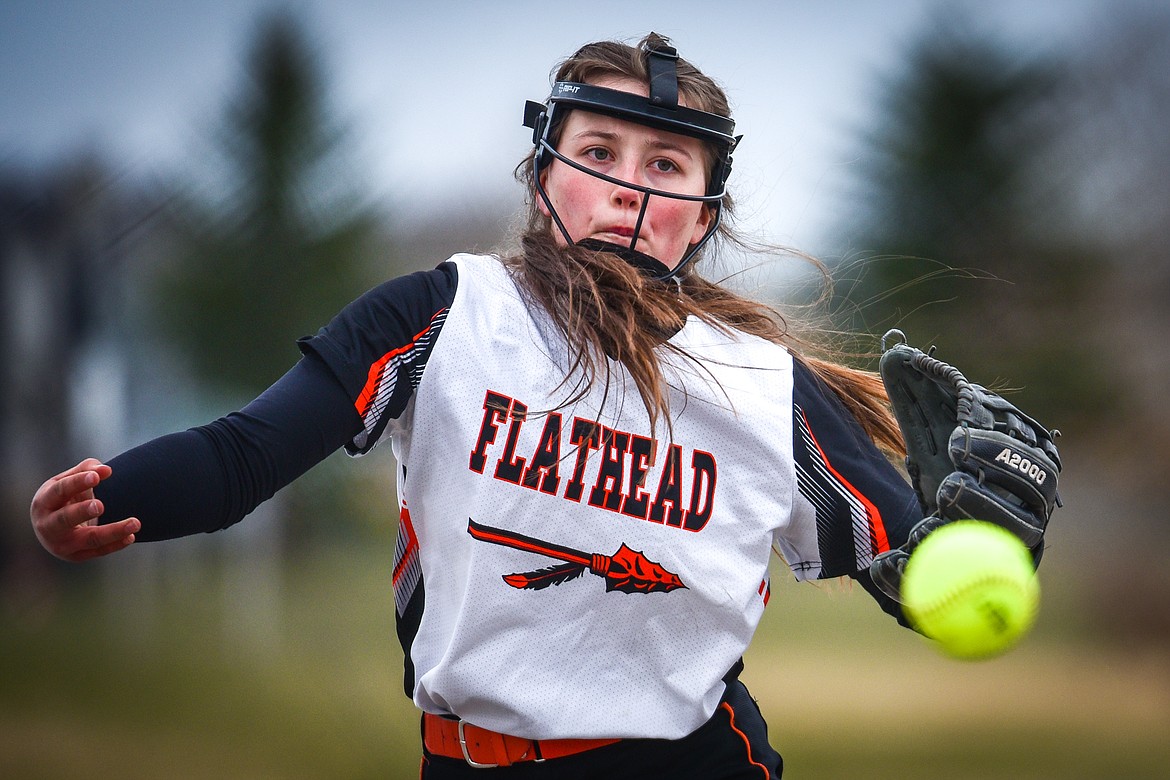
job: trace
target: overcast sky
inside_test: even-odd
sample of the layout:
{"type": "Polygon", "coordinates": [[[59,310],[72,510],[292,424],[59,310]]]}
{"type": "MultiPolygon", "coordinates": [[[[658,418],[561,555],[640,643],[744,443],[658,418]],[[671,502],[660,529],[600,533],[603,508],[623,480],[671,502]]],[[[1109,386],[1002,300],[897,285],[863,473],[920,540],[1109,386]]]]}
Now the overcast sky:
{"type": "Polygon", "coordinates": [[[396,2],[392,0],[200,0],[1,0],[0,22],[0,161],[34,167],[93,147],[135,173],[164,176],[201,163],[196,151],[237,82],[255,17],[262,9],[285,4],[301,11],[326,60],[338,115],[353,125],[365,188],[406,208],[515,191],[510,171],[531,142],[520,122],[524,100],[545,98],[551,65],[590,39],[639,37],[651,28],[671,37],[683,55],[726,86],[743,140],[732,181],[746,225],[782,242],[814,250],[832,221],[833,204],[849,162],[851,134],[866,121],[879,75],[890,71],[933,14],[964,12],[973,22],[1027,50],[1043,51],[1087,33],[1109,0],[851,0],[735,2],[731,0],[596,0],[582,5],[535,0],[396,2]]]}

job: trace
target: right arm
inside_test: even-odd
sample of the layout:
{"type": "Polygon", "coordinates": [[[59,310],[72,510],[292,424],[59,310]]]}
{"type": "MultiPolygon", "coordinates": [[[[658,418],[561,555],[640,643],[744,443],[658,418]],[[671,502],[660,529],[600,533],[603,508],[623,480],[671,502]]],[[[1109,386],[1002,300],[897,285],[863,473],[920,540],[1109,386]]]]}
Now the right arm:
{"type": "Polygon", "coordinates": [[[241,410],[199,427],[159,437],[120,454],[107,464],[90,458],[45,482],[35,494],[30,511],[35,534],[47,551],[65,560],[78,561],[115,552],[135,541],[154,541],[219,530],[236,523],[260,504],[352,438],[361,428],[361,421],[346,393],[321,360],[308,355],[260,396],[241,410]]]}
{"type": "MultiPolygon", "coordinates": [[[[413,391],[413,380],[386,389],[386,402],[378,405],[379,422],[362,401],[374,365],[386,355],[398,353],[402,344],[416,344],[421,329],[436,337],[435,312],[450,305],[457,284],[453,265],[448,263],[434,270],[393,279],[353,302],[314,338],[302,340],[303,359],[247,407],[201,427],[160,437],[119,455],[107,464],[90,458],[43,483],[30,509],[35,535],[50,553],[68,560],[81,560],[118,551],[136,540],[161,540],[222,529],[242,519],[262,502],[343,445],[356,452],[355,440],[372,447],[370,432],[384,427],[385,420],[401,414],[413,391]]],[[[415,350],[419,373],[429,351],[415,350]]]]}
{"type": "Polygon", "coordinates": [[[208,424],[155,439],[119,455],[110,462],[112,475],[97,486],[94,497],[103,504],[102,522],[133,516],[142,521],[138,541],[154,541],[220,530],[238,522],[264,501],[345,444],[360,428],[361,422],[344,390],[321,360],[308,355],[246,407],[208,424]]]}

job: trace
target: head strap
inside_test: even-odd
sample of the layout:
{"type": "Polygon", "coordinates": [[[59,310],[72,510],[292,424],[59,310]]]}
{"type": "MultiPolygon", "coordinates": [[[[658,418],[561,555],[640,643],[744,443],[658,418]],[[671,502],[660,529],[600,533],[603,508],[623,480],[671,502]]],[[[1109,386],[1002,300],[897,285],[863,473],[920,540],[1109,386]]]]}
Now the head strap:
{"type": "MultiPolygon", "coordinates": [[[[733,150],[739,139],[734,134],[735,123],[731,118],[678,105],[668,107],[656,104],[648,98],[628,92],[582,83],[556,82],[546,105],[529,101],[525,106],[524,125],[544,131],[541,117],[559,105],[600,113],[717,143],[733,150]]],[[[534,141],[541,137],[535,134],[534,141]]]]}
{"type": "Polygon", "coordinates": [[[649,101],[653,106],[669,109],[676,109],[678,105],[677,63],[678,59],[677,50],[669,46],[662,45],[651,49],[647,53],[647,65],[649,73],[649,101]]]}

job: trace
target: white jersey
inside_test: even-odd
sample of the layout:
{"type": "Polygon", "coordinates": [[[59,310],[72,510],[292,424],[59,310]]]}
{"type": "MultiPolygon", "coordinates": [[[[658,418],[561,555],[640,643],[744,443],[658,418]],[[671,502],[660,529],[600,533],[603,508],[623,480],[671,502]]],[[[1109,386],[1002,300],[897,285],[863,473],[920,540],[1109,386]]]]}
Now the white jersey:
{"type": "Polygon", "coordinates": [[[456,256],[461,283],[409,408],[388,430],[406,475],[399,489],[417,539],[427,607],[411,652],[417,676],[416,703],[427,712],[452,713],[485,728],[530,738],[638,736],[680,738],[707,720],[723,692],[722,677],[744,652],[760,617],[773,535],[815,536],[815,528],[796,528],[791,422],[791,359],[781,347],[750,337],[731,338],[693,320],[671,341],[703,361],[702,365],[668,357],[672,391],[673,443],[660,428],[654,441],[642,401],[620,365],[611,363],[612,382],[564,408],[566,345],[555,331],[533,317],[504,267],[495,258],[456,256]],[[657,564],[681,584],[655,592],[607,590],[607,577],[588,570],[568,582],[539,589],[512,586],[505,578],[568,563],[561,558],[477,539],[468,531],[471,523],[590,555],[612,556],[624,546],[657,564]],[[566,701],[597,703],[592,707],[566,706],[566,701]]]}
{"type": "MultiPolygon", "coordinates": [[[[539,310],[534,316],[505,267],[494,256],[456,255],[458,282],[452,300],[409,340],[371,362],[357,404],[368,425],[351,449],[362,452],[389,436],[399,463],[400,528],[394,579],[410,696],[426,712],[454,715],[487,729],[533,739],[631,737],[682,738],[709,719],[725,689],[723,680],[751,641],[768,597],[768,563],[775,544],[799,579],[853,573],[885,545],[878,510],[829,464],[794,400],[794,360],[783,347],[739,332],[725,333],[693,318],[670,341],[690,358],[662,348],[673,424],[660,421],[653,435],[646,410],[623,365],[609,362],[610,380],[568,405],[577,377],[565,382],[567,345],[539,310]],[[410,398],[400,389],[410,373],[410,398]]],[[[323,331],[321,352],[342,353],[337,337],[323,331]]],[[[348,341],[366,340],[368,327],[348,325],[348,341]]],[[[329,358],[340,375],[366,369],[337,367],[342,358],[329,358]]],[[[865,461],[882,460],[868,444],[865,461]]]]}

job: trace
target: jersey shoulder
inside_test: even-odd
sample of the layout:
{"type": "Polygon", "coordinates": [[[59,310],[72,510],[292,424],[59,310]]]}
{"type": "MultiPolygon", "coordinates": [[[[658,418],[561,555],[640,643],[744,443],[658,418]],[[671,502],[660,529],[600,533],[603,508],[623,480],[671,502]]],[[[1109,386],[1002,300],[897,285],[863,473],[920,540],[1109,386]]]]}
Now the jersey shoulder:
{"type": "Polygon", "coordinates": [[[299,340],[298,345],[302,352],[320,357],[344,388],[364,420],[365,433],[352,443],[350,452],[364,452],[374,445],[387,420],[400,414],[409,399],[459,290],[461,276],[459,264],[449,260],[430,270],[411,273],[387,281],[371,289],[350,303],[316,334],[299,340]]]}

